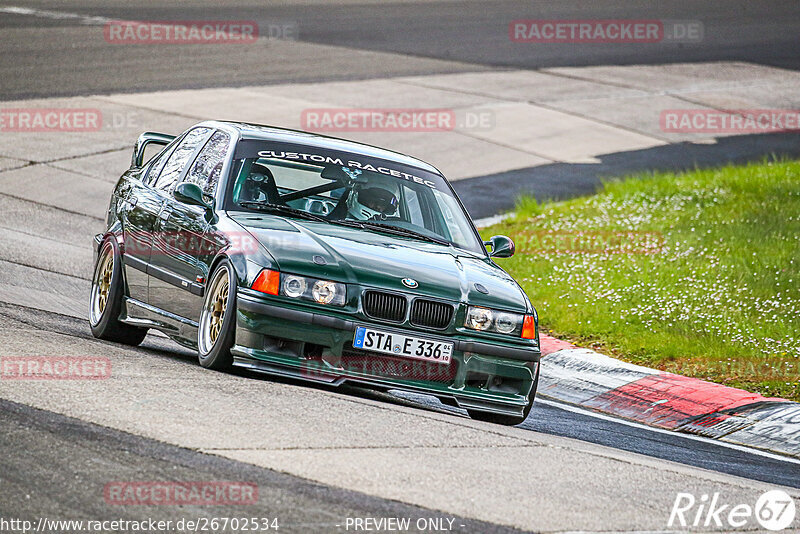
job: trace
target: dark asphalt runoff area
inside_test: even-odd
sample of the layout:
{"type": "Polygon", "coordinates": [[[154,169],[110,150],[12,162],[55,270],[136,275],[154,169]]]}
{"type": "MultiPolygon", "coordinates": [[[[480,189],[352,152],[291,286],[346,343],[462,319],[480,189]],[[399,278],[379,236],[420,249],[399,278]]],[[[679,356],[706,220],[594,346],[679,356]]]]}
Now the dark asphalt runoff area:
{"type": "Polygon", "coordinates": [[[653,172],[677,172],[699,168],[714,167],[725,164],[743,164],[768,158],[800,158],[800,135],[796,132],[742,135],[718,138],[715,144],[675,143],[634,151],[606,154],[598,157],[599,163],[558,163],[514,170],[456,181],[452,184],[473,218],[482,218],[513,209],[514,199],[522,195],[534,196],[538,201],[561,200],[595,193],[601,188],[604,180],[653,172]]]}

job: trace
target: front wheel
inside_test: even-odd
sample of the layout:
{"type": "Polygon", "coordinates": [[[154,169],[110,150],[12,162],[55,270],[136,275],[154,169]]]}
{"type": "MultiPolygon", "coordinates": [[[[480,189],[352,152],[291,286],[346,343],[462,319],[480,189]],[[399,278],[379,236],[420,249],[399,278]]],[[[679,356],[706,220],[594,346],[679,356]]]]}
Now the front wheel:
{"type": "Polygon", "coordinates": [[[121,310],[124,287],[122,276],[122,267],[118,250],[113,241],[109,239],[104,242],[100,251],[93,275],[90,299],[89,319],[92,335],[97,338],[137,346],[143,341],[147,333],[147,329],[125,324],[119,320],[121,310]]]}
{"type": "Polygon", "coordinates": [[[215,270],[208,285],[198,327],[198,358],[201,366],[220,371],[228,370],[232,366],[233,357],[230,350],[233,345],[234,339],[236,308],[236,279],[232,268],[227,260],[223,260],[215,270]]]}

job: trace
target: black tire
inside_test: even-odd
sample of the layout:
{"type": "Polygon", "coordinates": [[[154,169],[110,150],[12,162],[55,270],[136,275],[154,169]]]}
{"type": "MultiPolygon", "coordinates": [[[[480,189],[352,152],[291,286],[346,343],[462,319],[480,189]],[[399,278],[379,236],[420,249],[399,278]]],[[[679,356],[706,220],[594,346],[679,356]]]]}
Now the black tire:
{"type": "Polygon", "coordinates": [[[231,265],[227,260],[223,260],[218,265],[209,279],[205,296],[198,329],[198,360],[201,366],[218,371],[227,371],[232,367],[233,357],[230,351],[235,339],[236,303],[236,276],[231,265]],[[226,304],[221,316],[214,315],[214,302],[219,297],[217,284],[223,276],[227,276],[227,296],[224,300],[226,304]],[[209,334],[213,321],[221,318],[221,325],[213,339],[209,334]]]}
{"type": "Polygon", "coordinates": [[[515,426],[524,422],[527,418],[532,408],[538,387],[539,377],[539,365],[537,365],[537,370],[533,385],[528,397],[529,400],[521,416],[509,415],[478,411],[468,409],[467,411],[470,418],[481,421],[508,426],[515,426]]]}
{"type": "Polygon", "coordinates": [[[102,245],[94,268],[90,298],[89,321],[93,336],[100,339],[136,346],[143,341],[147,333],[148,329],[125,324],[119,320],[124,292],[124,287],[121,257],[117,244],[111,239],[107,239],[102,245]],[[113,262],[109,268],[107,261],[113,262]]]}

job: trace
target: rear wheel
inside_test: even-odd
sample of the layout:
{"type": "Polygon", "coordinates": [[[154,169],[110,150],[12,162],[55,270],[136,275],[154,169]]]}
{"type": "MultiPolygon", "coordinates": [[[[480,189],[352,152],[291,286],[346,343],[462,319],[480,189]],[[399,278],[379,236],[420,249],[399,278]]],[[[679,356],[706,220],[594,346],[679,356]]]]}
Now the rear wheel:
{"type": "Polygon", "coordinates": [[[230,349],[233,345],[236,307],[236,282],[234,273],[228,261],[224,260],[218,265],[213,274],[208,285],[198,327],[198,355],[199,363],[204,367],[216,370],[227,370],[231,367],[233,359],[230,349]]]}
{"type": "Polygon", "coordinates": [[[536,376],[530,393],[528,397],[528,403],[524,409],[522,416],[501,414],[473,410],[467,409],[468,413],[471,418],[476,420],[509,426],[514,426],[520,424],[525,421],[531,411],[538,386],[539,376],[539,366],[537,366],[536,376]]]}
{"type": "Polygon", "coordinates": [[[142,342],[147,333],[147,329],[133,326],[123,323],[119,319],[124,291],[124,286],[122,278],[122,267],[118,250],[113,241],[109,239],[104,242],[99,253],[93,276],[90,303],[89,317],[92,334],[97,338],[136,346],[142,342]]]}

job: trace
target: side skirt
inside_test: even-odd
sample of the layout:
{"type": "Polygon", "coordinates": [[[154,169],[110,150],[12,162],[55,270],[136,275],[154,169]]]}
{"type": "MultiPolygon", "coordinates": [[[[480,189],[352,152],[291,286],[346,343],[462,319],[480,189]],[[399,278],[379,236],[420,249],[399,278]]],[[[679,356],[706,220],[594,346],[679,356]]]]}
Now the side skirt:
{"type": "Polygon", "coordinates": [[[196,344],[198,328],[198,323],[177,315],[162,310],[151,305],[129,297],[124,297],[120,321],[134,326],[157,329],[161,331],[178,343],[189,348],[197,348],[196,344]]]}

